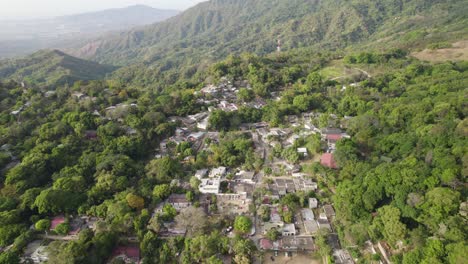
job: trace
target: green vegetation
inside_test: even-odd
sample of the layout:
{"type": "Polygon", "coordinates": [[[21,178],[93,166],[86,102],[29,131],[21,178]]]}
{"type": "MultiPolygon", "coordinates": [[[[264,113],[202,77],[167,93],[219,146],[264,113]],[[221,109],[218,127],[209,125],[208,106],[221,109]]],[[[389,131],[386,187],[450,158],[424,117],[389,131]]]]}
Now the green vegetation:
{"type": "Polygon", "coordinates": [[[53,86],[67,84],[72,84],[76,81],[91,80],[96,80],[103,79],[108,74],[115,70],[117,67],[102,65],[97,63],[76,58],[57,50],[40,51],[21,59],[14,59],[1,61],[0,66],[0,78],[5,79],[13,79],[19,81],[24,81],[28,86],[35,85],[42,85],[53,86]]]}
{"type": "MultiPolygon", "coordinates": [[[[222,189],[229,192],[236,169],[264,173],[264,181],[272,184],[272,176],[279,174],[271,164],[277,159],[288,165],[302,164],[303,171],[317,181],[320,191],[288,193],[279,199],[278,213],[286,223],[292,223],[298,210],[307,206],[308,198],[318,196],[321,204],[332,203],[337,212],[332,225],[344,248],[354,248],[353,254],[364,261],[381,256],[361,256],[366,241],[387,242],[393,263],[458,263],[465,260],[467,235],[466,177],[468,173],[466,88],[468,84],[468,65],[466,61],[432,64],[408,57],[409,50],[400,48],[441,43],[440,36],[464,36],[466,7],[462,1],[319,1],[249,1],[213,0],[168,21],[142,30],[135,30],[121,38],[104,41],[94,57],[101,61],[131,64],[105,79],[106,67],[72,58],[58,52],[41,52],[23,60],[5,62],[0,67],[0,224],[0,247],[13,247],[0,255],[0,263],[15,262],[29,242],[50,228],[50,219],[58,215],[72,216],[83,215],[99,218],[94,231],[84,228],[76,240],[52,242],[49,263],[102,263],[108,260],[114,247],[138,239],[143,263],[220,263],[227,257],[238,263],[249,263],[256,250],[252,240],[245,238],[252,228],[251,216],[230,217],[217,212],[218,195],[200,195],[200,180],[193,176],[196,170],[225,166],[231,168],[222,189]],[[303,124],[292,125],[290,120],[307,113],[310,118],[305,121],[318,128],[343,127],[351,137],[337,141],[334,156],[339,170],[328,169],[298,154],[297,148],[306,146],[309,156],[323,153],[325,143],[318,134],[301,135],[303,124]],[[238,110],[230,112],[210,108],[212,95],[201,94],[200,89],[209,84],[217,84],[222,80],[234,83],[249,83],[230,96],[240,105],[238,110]],[[273,144],[287,139],[278,134],[266,136],[268,143],[255,138],[260,130],[239,131],[242,124],[262,121],[271,127],[288,129],[301,136],[290,145],[273,144]],[[180,140],[179,133],[192,114],[210,112],[209,131],[199,140],[180,140]],[[194,205],[181,212],[166,200],[175,197],[189,200],[194,205]],[[284,52],[273,54],[278,36],[282,39],[284,52]],[[379,48],[371,49],[375,39],[390,37],[379,48]],[[439,33],[422,27],[440,22],[439,33]],[[236,233],[232,239],[223,233],[232,225],[236,233]],[[176,228],[179,235],[166,239],[169,228],[176,228]],[[6,78],[27,80],[27,88],[6,78]],[[242,104],[261,100],[263,107],[242,104]],[[341,69],[345,69],[343,78],[332,79],[341,69]],[[412,20],[424,14],[420,24],[412,20]],[[38,232],[27,229],[33,224],[38,232]],[[395,41],[397,31],[401,43],[395,41]]],[[[315,238],[319,255],[332,262],[329,234],[321,229],[315,238]]],[[[257,202],[250,212],[260,220],[269,221],[271,209],[257,202]]],[[[57,234],[67,234],[71,226],[67,223],[54,228],[57,234]]],[[[268,190],[255,190],[254,200],[259,201],[268,190]]],[[[266,236],[273,241],[279,238],[278,231],[272,230],[266,236]]],[[[199,132],[193,124],[190,133],[199,132]]]]}
{"type": "Polygon", "coordinates": [[[234,230],[242,234],[246,234],[250,232],[252,225],[252,223],[251,219],[246,216],[237,216],[234,223],[234,230]]]}

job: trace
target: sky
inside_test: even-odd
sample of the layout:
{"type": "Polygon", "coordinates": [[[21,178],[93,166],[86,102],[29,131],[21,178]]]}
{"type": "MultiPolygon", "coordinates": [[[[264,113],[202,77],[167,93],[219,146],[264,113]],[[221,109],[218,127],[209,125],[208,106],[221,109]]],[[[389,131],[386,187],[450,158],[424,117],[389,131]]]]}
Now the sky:
{"type": "Polygon", "coordinates": [[[52,17],[56,16],[67,15],[113,8],[119,8],[138,4],[142,4],[154,7],[154,8],[183,10],[205,0],[0,0],[0,20],[22,19],[41,18],[52,17]]]}

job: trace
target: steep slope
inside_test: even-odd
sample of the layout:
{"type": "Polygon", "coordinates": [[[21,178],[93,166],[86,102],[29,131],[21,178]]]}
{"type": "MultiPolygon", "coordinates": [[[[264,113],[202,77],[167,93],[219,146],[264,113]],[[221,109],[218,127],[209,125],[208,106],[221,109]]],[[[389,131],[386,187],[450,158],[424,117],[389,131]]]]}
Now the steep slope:
{"type": "Polygon", "coordinates": [[[142,5],[136,5],[125,8],[111,9],[100,11],[59,17],[47,19],[42,19],[19,21],[0,21],[0,57],[9,57],[24,54],[45,48],[64,47],[78,43],[82,43],[83,39],[91,40],[98,37],[106,32],[128,30],[137,26],[147,25],[165,20],[173,16],[177,15],[180,11],[172,10],[164,10],[142,5]]]}
{"type": "Polygon", "coordinates": [[[394,1],[388,0],[369,1],[318,0],[213,0],[201,4],[165,22],[131,31],[113,38],[99,40],[94,53],[80,55],[107,62],[119,62],[123,64],[144,59],[151,61],[175,52],[193,49],[194,51],[205,52],[223,56],[231,52],[250,51],[260,53],[269,53],[276,49],[277,39],[281,39],[284,49],[312,46],[334,49],[365,40],[381,32],[388,34],[402,33],[401,30],[420,29],[424,26],[429,26],[437,22],[453,23],[461,18],[466,19],[468,9],[462,0],[441,1],[425,0],[394,1]]]}
{"type": "Polygon", "coordinates": [[[57,85],[71,82],[77,80],[90,80],[101,79],[117,68],[110,66],[102,65],[98,63],[73,57],[57,50],[43,50],[21,59],[0,61],[0,79],[13,79],[19,81],[25,81],[32,84],[45,85],[57,85]]]}
{"type": "Polygon", "coordinates": [[[177,16],[158,24],[137,29],[112,37],[97,40],[72,53],[76,56],[92,59],[101,62],[123,65],[137,64],[125,70],[127,75],[141,75],[141,68],[148,68],[155,73],[141,79],[153,79],[163,71],[172,76],[176,74],[192,75],[207,63],[222,58],[231,53],[252,52],[259,54],[265,54],[275,51],[278,39],[282,41],[282,49],[286,51],[299,48],[314,48],[318,51],[325,50],[339,50],[357,44],[361,47],[399,47],[425,45],[434,37],[453,35],[459,38],[468,36],[468,22],[467,18],[468,8],[463,0],[376,0],[350,0],[213,0],[198,5],[177,16]],[[415,43],[414,35],[423,37],[415,39],[421,43],[415,43]]]}

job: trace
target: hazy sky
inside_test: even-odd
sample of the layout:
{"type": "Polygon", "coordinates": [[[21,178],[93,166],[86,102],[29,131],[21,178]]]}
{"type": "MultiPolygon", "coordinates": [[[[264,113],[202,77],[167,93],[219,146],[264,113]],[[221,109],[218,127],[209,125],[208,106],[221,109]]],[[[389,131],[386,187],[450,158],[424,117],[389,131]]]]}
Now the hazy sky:
{"type": "Polygon", "coordinates": [[[49,17],[86,12],[112,8],[124,7],[137,4],[145,4],[156,8],[175,9],[182,10],[206,0],[0,0],[0,20],[13,19],[21,19],[45,17],[49,17]]]}

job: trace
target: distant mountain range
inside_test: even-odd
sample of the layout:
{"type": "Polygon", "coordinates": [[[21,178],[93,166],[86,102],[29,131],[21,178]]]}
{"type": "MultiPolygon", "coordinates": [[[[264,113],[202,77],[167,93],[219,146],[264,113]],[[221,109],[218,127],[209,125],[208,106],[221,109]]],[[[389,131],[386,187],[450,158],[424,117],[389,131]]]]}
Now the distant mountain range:
{"type": "Polygon", "coordinates": [[[172,10],[163,10],[141,5],[136,5],[125,8],[111,9],[102,11],[66,16],[57,17],[48,19],[8,21],[0,21],[0,58],[26,54],[43,48],[64,47],[75,45],[81,41],[89,41],[107,32],[128,30],[134,27],[139,26],[146,25],[162,21],[178,14],[180,11],[172,10]]]}

